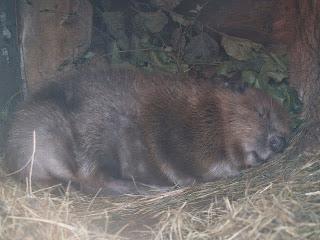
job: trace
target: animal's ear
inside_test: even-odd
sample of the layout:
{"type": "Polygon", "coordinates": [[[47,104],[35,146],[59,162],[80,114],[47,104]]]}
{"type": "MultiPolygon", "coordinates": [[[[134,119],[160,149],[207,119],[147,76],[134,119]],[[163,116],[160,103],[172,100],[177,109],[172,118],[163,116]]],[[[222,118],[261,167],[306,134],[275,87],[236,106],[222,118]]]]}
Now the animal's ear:
{"type": "Polygon", "coordinates": [[[237,91],[239,93],[244,93],[249,86],[247,82],[243,82],[238,86],[237,91]]]}
{"type": "Polygon", "coordinates": [[[230,78],[224,80],[224,86],[233,91],[233,92],[240,93],[240,94],[244,93],[249,86],[248,83],[243,81],[241,76],[241,72],[237,71],[239,72],[234,73],[230,78]]]}

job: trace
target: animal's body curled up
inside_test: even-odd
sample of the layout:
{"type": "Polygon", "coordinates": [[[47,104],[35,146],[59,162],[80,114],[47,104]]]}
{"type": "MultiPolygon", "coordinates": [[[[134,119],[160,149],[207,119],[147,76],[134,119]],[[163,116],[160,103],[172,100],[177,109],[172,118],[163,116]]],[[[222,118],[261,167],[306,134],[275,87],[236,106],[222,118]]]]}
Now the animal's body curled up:
{"type": "Polygon", "coordinates": [[[47,87],[41,89],[20,106],[15,115],[9,135],[6,156],[7,167],[24,180],[28,176],[32,165],[32,182],[52,184],[71,182],[81,187],[82,191],[93,193],[100,189],[105,194],[133,193],[144,188],[139,183],[154,185],[175,185],[185,186],[197,182],[206,182],[222,177],[236,175],[241,169],[259,164],[267,160],[274,153],[281,152],[285,146],[285,139],[288,133],[288,115],[279,104],[261,91],[249,88],[240,93],[217,87],[210,83],[203,82],[199,83],[193,80],[147,75],[130,71],[105,70],[99,71],[87,69],[65,76],[63,80],[52,83],[47,87]]]}

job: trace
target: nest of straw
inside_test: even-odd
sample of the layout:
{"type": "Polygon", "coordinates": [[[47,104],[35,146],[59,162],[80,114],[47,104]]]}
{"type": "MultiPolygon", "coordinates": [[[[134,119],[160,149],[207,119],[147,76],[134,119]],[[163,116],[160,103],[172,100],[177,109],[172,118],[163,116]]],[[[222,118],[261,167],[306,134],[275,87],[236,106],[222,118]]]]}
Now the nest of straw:
{"type": "Polygon", "coordinates": [[[45,189],[33,189],[32,193],[25,190],[26,186],[7,178],[1,172],[0,195],[0,239],[53,239],[176,239],[260,239],[319,239],[320,233],[320,151],[304,152],[298,155],[292,146],[281,156],[260,167],[243,172],[241,176],[164,193],[155,193],[149,196],[96,197],[89,197],[73,191],[68,191],[63,196],[55,194],[59,186],[55,186],[45,189]]]}

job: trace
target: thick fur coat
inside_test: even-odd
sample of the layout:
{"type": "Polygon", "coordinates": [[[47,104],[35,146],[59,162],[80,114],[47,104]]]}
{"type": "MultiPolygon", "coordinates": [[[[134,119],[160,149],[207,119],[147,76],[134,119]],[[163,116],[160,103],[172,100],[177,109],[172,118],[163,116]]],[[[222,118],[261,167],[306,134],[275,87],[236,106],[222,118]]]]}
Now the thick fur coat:
{"type": "Polygon", "coordinates": [[[218,178],[237,175],[241,169],[257,165],[268,160],[273,153],[281,152],[285,146],[285,140],[288,134],[288,115],[281,105],[261,91],[248,88],[242,93],[221,88],[209,82],[178,78],[161,75],[144,74],[133,71],[119,70],[96,70],[85,69],[62,76],[63,78],[52,82],[32,96],[20,106],[14,117],[9,135],[6,156],[6,162],[9,170],[22,179],[28,178],[32,166],[32,181],[41,184],[72,183],[88,193],[94,193],[100,189],[103,194],[117,194],[143,192],[145,187],[141,184],[169,186],[174,185],[186,186],[194,183],[210,181],[218,178]]]}

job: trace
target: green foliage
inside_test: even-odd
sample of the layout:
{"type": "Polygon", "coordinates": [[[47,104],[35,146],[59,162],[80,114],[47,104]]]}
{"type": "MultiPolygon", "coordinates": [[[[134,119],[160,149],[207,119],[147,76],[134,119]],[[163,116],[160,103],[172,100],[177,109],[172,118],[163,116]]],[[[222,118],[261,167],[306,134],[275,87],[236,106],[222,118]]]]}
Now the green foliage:
{"type": "MultiPolygon", "coordinates": [[[[298,117],[303,107],[296,91],[288,85],[288,60],[285,52],[278,54],[266,50],[263,45],[250,40],[232,36],[213,30],[219,37],[209,34],[206,30],[197,20],[206,3],[201,6],[197,4],[195,8],[184,15],[174,12],[174,8],[163,7],[163,1],[153,0],[151,4],[145,3],[141,9],[140,4],[134,4],[134,8],[123,11],[104,11],[101,16],[108,30],[109,39],[108,54],[112,63],[117,64],[127,63],[148,71],[162,71],[174,73],[190,69],[194,70],[193,66],[197,66],[200,70],[213,65],[217,74],[231,79],[236,73],[241,73],[241,80],[251,86],[262,90],[268,93],[287,107],[294,120],[294,127],[298,126],[301,121],[298,117]]],[[[168,6],[175,6],[180,0],[175,3],[171,2],[168,6]]]]}
{"type": "Polygon", "coordinates": [[[235,37],[232,37],[227,35],[223,35],[221,43],[227,54],[235,59],[240,60],[247,60],[256,56],[257,52],[258,52],[264,47],[261,45],[249,40],[235,37]]]}
{"type": "Polygon", "coordinates": [[[168,22],[168,18],[161,10],[154,12],[141,12],[135,15],[134,19],[134,23],[136,31],[146,32],[147,31],[151,33],[159,33],[165,26],[168,22]]]}
{"type": "Polygon", "coordinates": [[[265,91],[284,105],[289,111],[292,117],[293,128],[297,128],[301,124],[302,120],[298,117],[302,109],[302,104],[295,89],[289,86],[287,82],[288,76],[287,59],[286,55],[279,56],[275,53],[271,53],[265,50],[262,45],[253,42],[245,39],[230,37],[224,34],[222,41],[222,45],[229,58],[229,60],[222,62],[217,68],[218,75],[222,75],[228,77],[232,77],[237,72],[241,72],[242,81],[247,83],[251,86],[265,91]]]}

